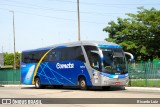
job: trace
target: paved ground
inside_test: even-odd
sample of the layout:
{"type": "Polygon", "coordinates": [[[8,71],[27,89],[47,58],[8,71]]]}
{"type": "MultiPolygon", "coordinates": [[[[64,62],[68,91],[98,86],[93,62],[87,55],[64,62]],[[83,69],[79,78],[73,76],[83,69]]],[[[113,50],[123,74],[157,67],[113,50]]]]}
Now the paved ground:
{"type": "MultiPolygon", "coordinates": [[[[109,90],[105,91],[100,88],[94,88],[90,90],[85,91],[79,90],[79,89],[75,87],[70,87],[72,88],[67,87],[60,89],[55,89],[51,87],[50,87],[43,89],[36,89],[32,86],[25,86],[21,85],[23,86],[8,86],[0,87],[0,98],[160,98],[160,89],[158,88],[142,88],[132,87],[128,87],[124,90],[121,88],[117,87],[113,87],[109,90]]],[[[116,106],[121,107],[136,107],[153,107],[153,106],[154,105],[149,104],[144,104],[146,105],[140,104],[135,104],[131,105],[125,104],[115,104],[117,105],[111,104],[106,105],[102,104],[94,104],[96,105],[90,104],[60,104],[56,105],[54,104],[55,107],[99,107],[103,106],[116,107],[116,106]]],[[[53,107],[53,105],[24,105],[23,106],[41,106],[46,107],[51,106],[53,107]]],[[[21,107],[22,105],[1,105],[0,106],[10,106],[21,107]]],[[[159,107],[160,105],[158,103],[156,106],[155,104],[154,107],[155,107],[159,107]]]]}

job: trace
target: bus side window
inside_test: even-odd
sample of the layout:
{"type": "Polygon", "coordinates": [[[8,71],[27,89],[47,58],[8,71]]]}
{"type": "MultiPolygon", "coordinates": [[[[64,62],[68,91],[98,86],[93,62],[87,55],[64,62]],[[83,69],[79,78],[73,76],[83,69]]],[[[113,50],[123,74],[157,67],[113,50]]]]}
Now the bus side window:
{"type": "Polygon", "coordinates": [[[25,52],[27,53],[23,53],[22,56],[22,62],[27,63],[37,63],[38,61],[38,59],[36,55],[37,55],[36,52],[29,53],[25,52]]]}
{"type": "MultiPolygon", "coordinates": [[[[39,54],[38,60],[40,60],[45,54],[48,50],[44,50],[37,53],[39,54]]],[[[44,58],[42,61],[43,62],[47,62],[49,58],[48,55],[45,57],[44,58]]],[[[37,56],[38,56],[38,55],[37,54],[37,56]]]]}
{"type": "Polygon", "coordinates": [[[81,47],[79,46],[80,47],[76,47],[76,55],[75,59],[80,61],[85,62],[85,60],[83,52],[81,47]]]}
{"type": "Polygon", "coordinates": [[[56,54],[56,61],[60,61],[61,52],[59,51],[57,51],[56,54]]]}
{"type": "Polygon", "coordinates": [[[56,56],[56,52],[55,51],[51,51],[49,55],[49,61],[57,61],[56,56]]]}
{"type": "Polygon", "coordinates": [[[61,53],[61,59],[62,61],[69,60],[68,56],[68,52],[69,50],[68,49],[70,48],[62,48],[61,51],[60,55],[61,53]]]}
{"type": "Polygon", "coordinates": [[[101,63],[99,54],[91,52],[92,51],[98,51],[98,48],[95,46],[89,46],[88,45],[84,46],[84,47],[87,54],[88,59],[91,67],[95,69],[100,71],[101,69],[101,63]]]}
{"type": "Polygon", "coordinates": [[[67,50],[68,61],[69,60],[75,60],[75,51],[74,47],[69,47],[67,50]]]}
{"type": "MultiPolygon", "coordinates": [[[[74,46],[76,47],[72,47],[60,48],[55,50],[54,56],[53,60],[55,57],[55,61],[61,61],[74,60],[78,60],[84,62],[85,62],[84,56],[82,50],[80,46],[74,46]]],[[[52,54],[53,56],[53,53],[51,53],[52,54]]]]}
{"type": "Polygon", "coordinates": [[[80,46],[76,46],[74,47],[70,47],[66,48],[66,54],[67,52],[66,56],[66,60],[78,60],[84,62],[85,62],[84,56],[82,50],[80,46]]]}
{"type": "Polygon", "coordinates": [[[100,70],[100,56],[96,53],[94,53],[90,52],[89,60],[90,64],[92,67],[93,68],[97,70],[100,70]]]}
{"type": "Polygon", "coordinates": [[[22,62],[26,63],[30,63],[30,58],[28,54],[27,53],[23,53],[22,58],[22,62]]]}

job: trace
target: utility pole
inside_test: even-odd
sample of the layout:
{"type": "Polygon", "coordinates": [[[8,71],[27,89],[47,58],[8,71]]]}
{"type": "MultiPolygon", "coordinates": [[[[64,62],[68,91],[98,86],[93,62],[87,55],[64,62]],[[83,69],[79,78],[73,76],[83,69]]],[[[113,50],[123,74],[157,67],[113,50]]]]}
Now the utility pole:
{"type": "Polygon", "coordinates": [[[80,19],[79,6],[79,0],[77,0],[77,7],[78,19],[78,41],[80,41],[81,40],[80,35],[80,19]]]}
{"type": "Polygon", "coordinates": [[[10,11],[13,15],[13,33],[14,45],[14,67],[13,65],[14,69],[16,69],[16,54],[15,41],[15,29],[14,16],[14,11],[10,11]]]}

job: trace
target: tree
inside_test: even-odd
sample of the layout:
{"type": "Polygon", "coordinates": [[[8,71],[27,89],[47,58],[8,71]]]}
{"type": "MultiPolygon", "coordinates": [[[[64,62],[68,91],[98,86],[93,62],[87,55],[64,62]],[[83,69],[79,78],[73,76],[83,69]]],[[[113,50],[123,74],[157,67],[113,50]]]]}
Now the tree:
{"type": "Polygon", "coordinates": [[[14,54],[12,53],[6,53],[8,52],[4,53],[4,65],[13,65],[14,61],[14,54]]]}
{"type": "Polygon", "coordinates": [[[136,59],[142,60],[146,60],[151,59],[151,60],[156,57],[160,57],[160,44],[159,46],[160,38],[160,10],[155,10],[157,9],[152,8],[148,10],[143,8],[144,7],[139,7],[137,13],[138,14],[130,14],[132,13],[127,14],[129,18],[123,18],[125,19],[119,18],[117,18],[117,23],[113,21],[109,22],[107,27],[102,30],[105,31],[109,33],[109,38],[106,38],[107,41],[109,41],[117,43],[123,47],[125,51],[127,51],[133,53],[136,59]]]}
{"type": "MultiPolygon", "coordinates": [[[[14,53],[6,53],[8,52],[4,53],[4,65],[13,65],[14,63],[14,53]]],[[[16,52],[16,67],[18,67],[19,69],[20,65],[20,53],[16,52]]]]}

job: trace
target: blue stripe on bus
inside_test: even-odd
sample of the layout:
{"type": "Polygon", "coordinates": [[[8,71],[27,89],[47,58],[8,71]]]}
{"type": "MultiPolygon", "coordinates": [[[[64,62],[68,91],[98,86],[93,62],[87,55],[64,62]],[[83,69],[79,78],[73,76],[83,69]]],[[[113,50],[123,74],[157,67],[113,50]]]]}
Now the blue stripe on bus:
{"type": "Polygon", "coordinates": [[[98,47],[103,48],[123,48],[121,46],[117,45],[108,45],[102,44],[98,44],[98,47]]]}

